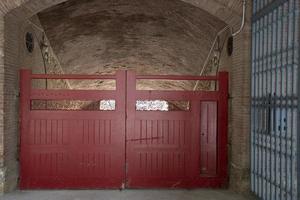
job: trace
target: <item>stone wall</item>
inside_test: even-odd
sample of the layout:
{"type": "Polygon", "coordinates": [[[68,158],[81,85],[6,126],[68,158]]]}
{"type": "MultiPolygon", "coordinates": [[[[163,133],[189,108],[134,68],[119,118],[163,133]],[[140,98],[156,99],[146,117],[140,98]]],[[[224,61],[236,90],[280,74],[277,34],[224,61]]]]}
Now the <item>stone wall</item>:
{"type": "Polygon", "coordinates": [[[250,66],[251,31],[248,23],[243,32],[234,39],[234,51],[232,64],[230,72],[230,115],[229,120],[231,121],[230,134],[230,161],[231,159],[230,168],[230,187],[235,190],[240,191],[247,191],[250,186],[250,83],[251,79],[250,74],[251,69],[250,66]]]}
{"type": "Polygon", "coordinates": [[[4,142],[4,165],[2,169],[5,171],[5,181],[4,190],[9,191],[16,187],[16,182],[18,178],[18,165],[17,161],[18,149],[17,150],[19,121],[18,114],[19,109],[18,106],[18,71],[20,63],[19,56],[19,49],[21,42],[19,41],[20,25],[14,18],[13,16],[8,16],[8,14],[5,18],[5,27],[4,31],[5,35],[4,48],[5,46],[4,69],[5,73],[4,80],[4,142]]]}
{"type": "MultiPolygon", "coordinates": [[[[19,89],[18,85],[19,79],[19,68],[27,69],[31,69],[33,73],[45,73],[45,70],[54,73],[63,73],[60,69],[59,63],[53,63],[56,58],[52,51],[51,46],[48,48],[51,56],[52,62],[48,62],[43,59],[43,53],[40,48],[40,43],[42,40],[43,34],[42,30],[37,29],[41,26],[37,17],[33,17],[23,22],[17,21],[14,15],[6,15],[5,20],[5,38],[9,38],[4,42],[5,50],[5,56],[4,61],[5,65],[4,90],[4,131],[4,138],[3,153],[4,157],[2,165],[0,165],[0,179],[5,180],[6,184],[2,186],[2,191],[11,191],[17,187],[17,181],[19,177],[18,169],[19,149],[19,115],[19,89]],[[25,36],[27,32],[33,33],[34,41],[34,49],[32,53],[27,51],[25,36]]],[[[67,88],[68,86],[67,82],[55,81],[50,81],[46,84],[46,81],[42,80],[34,81],[33,87],[46,88],[47,84],[49,89],[53,87],[67,88]]]]}

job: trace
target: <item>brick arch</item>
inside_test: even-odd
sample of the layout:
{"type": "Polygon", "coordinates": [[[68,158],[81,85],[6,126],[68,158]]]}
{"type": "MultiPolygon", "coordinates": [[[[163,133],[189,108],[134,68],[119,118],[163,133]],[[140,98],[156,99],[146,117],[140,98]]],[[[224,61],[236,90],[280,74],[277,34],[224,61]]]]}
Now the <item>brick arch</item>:
{"type": "MultiPolygon", "coordinates": [[[[18,154],[17,149],[18,127],[18,97],[18,65],[17,55],[19,44],[18,30],[23,21],[43,10],[68,0],[2,0],[0,3],[0,193],[4,190],[9,191],[13,190],[17,187],[18,171],[18,166],[16,156],[18,154]]],[[[231,79],[234,84],[233,88],[237,88],[232,93],[232,104],[242,109],[232,110],[232,116],[240,112],[240,110],[245,110],[241,114],[238,120],[233,121],[233,125],[242,123],[244,127],[236,129],[232,134],[232,137],[243,138],[242,142],[237,140],[232,142],[232,147],[238,150],[247,148],[248,143],[246,140],[248,133],[248,104],[247,100],[249,91],[248,87],[250,74],[249,69],[249,50],[246,48],[251,45],[249,43],[250,31],[248,27],[237,39],[236,45],[236,49],[241,50],[233,56],[233,66],[231,79]],[[244,137],[238,137],[240,131],[247,131],[244,137]]],[[[241,16],[241,0],[182,0],[204,10],[228,24],[237,27],[239,24],[241,16]]],[[[247,172],[247,165],[240,167],[240,173],[236,175],[235,180],[240,180],[244,175],[244,168],[247,172]]],[[[240,156],[235,157],[238,160],[240,156]]],[[[235,188],[238,190],[244,190],[242,189],[235,188]]],[[[247,182],[241,184],[247,184],[247,182]]]]}
{"type": "MultiPolygon", "coordinates": [[[[242,7],[242,1],[238,0],[180,0],[193,5],[204,10],[228,24],[234,27],[239,22],[242,12],[241,5],[242,7]]],[[[16,15],[22,16],[22,19],[26,19],[39,12],[43,10],[64,2],[69,0],[55,0],[51,1],[47,0],[9,0],[11,1],[6,0],[6,1],[0,3],[0,15],[4,16],[9,13],[13,13],[16,15]]]]}
{"type": "Polygon", "coordinates": [[[204,10],[223,21],[227,24],[233,27],[239,26],[242,14],[242,1],[240,0],[181,0],[187,3],[189,3],[204,10]]]}

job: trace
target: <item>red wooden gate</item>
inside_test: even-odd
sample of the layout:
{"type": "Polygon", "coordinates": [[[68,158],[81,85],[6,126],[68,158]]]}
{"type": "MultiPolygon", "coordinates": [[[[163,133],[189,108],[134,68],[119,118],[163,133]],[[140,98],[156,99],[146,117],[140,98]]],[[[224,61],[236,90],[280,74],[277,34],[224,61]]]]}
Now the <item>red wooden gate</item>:
{"type": "Polygon", "coordinates": [[[20,186],[22,189],[33,188],[120,188],[125,179],[124,168],[125,158],[124,154],[125,150],[125,92],[126,88],[125,77],[126,72],[122,71],[113,76],[69,75],[33,75],[30,71],[22,70],[20,79],[21,105],[21,161],[20,186]],[[116,91],[83,90],[51,90],[31,89],[31,83],[32,79],[114,79],[116,80],[116,91]],[[35,110],[31,109],[31,100],[82,100],[99,101],[103,99],[116,99],[116,109],[113,111],[88,111],[78,110],[74,111],[54,110],[35,110]]]}
{"type": "Polygon", "coordinates": [[[20,84],[21,100],[21,142],[20,159],[21,163],[20,180],[20,187],[24,189],[45,188],[118,188],[122,187],[133,188],[160,188],[164,187],[173,188],[219,187],[227,185],[227,101],[228,92],[227,73],[223,72],[215,76],[204,77],[192,76],[136,76],[134,72],[119,71],[116,75],[97,76],[93,75],[42,75],[32,74],[27,70],[21,70],[20,84]],[[31,84],[32,79],[112,79],[116,81],[116,90],[54,90],[32,89],[31,84]],[[197,80],[218,81],[218,91],[149,91],[136,89],[136,81],[141,79],[152,80],[197,80]],[[56,110],[37,110],[31,109],[33,100],[82,100],[99,101],[106,99],[115,100],[116,104],[115,110],[110,111],[56,110]],[[136,100],[188,101],[190,109],[182,111],[136,111],[136,100]]]}
{"type": "Polygon", "coordinates": [[[127,141],[126,146],[127,152],[126,156],[127,168],[127,186],[131,188],[159,188],[163,187],[174,188],[220,187],[225,185],[227,181],[227,106],[228,88],[227,73],[222,72],[216,77],[182,76],[137,76],[132,72],[128,72],[127,77],[127,141]],[[218,91],[166,91],[136,90],[136,80],[146,80],[187,80],[218,81],[218,91]],[[187,101],[190,105],[189,110],[179,111],[160,112],[154,111],[140,111],[136,110],[136,100],[187,101]]]}

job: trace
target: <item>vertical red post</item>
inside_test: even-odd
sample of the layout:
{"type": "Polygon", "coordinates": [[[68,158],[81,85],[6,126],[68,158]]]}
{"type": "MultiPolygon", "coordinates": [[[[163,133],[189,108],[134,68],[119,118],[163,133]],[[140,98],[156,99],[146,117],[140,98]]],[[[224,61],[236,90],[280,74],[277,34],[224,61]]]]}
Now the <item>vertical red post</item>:
{"type": "Polygon", "coordinates": [[[130,143],[130,139],[134,138],[135,124],[136,101],[136,73],[133,71],[127,71],[127,76],[126,74],[127,79],[126,94],[126,173],[127,187],[130,187],[130,183],[131,181],[129,176],[133,174],[134,174],[133,167],[130,166],[129,160],[133,160],[133,158],[134,154],[132,152],[133,150],[129,143],[130,143]]]}
{"type": "Polygon", "coordinates": [[[200,160],[200,153],[199,155],[200,149],[200,132],[199,134],[200,128],[200,102],[198,99],[194,100],[191,99],[191,106],[190,104],[191,110],[191,116],[190,120],[191,120],[190,124],[191,132],[189,133],[189,137],[190,141],[188,142],[190,147],[190,153],[189,158],[190,156],[190,161],[186,163],[189,170],[188,171],[188,179],[192,179],[199,176],[200,172],[199,167],[200,169],[200,162],[196,162],[200,160]]]}
{"type": "Polygon", "coordinates": [[[116,72],[116,88],[117,96],[116,100],[119,102],[116,105],[116,110],[120,112],[125,112],[126,100],[126,81],[126,74],[127,72],[123,70],[116,72]]]}
{"type": "Polygon", "coordinates": [[[20,154],[20,175],[21,179],[20,187],[23,188],[22,181],[24,179],[26,171],[26,167],[27,163],[25,158],[26,154],[24,146],[26,141],[24,141],[24,134],[28,132],[29,124],[30,101],[31,83],[31,70],[26,70],[24,69],[20,71],[20,103],[19,107],[20,111],[20,121],[19,119],[20,125],[20,154]]]}
{"type": "Polygon", "coordinates": [[[226,179],[224,180],[228,180],[228,151],[227,147],[228,141],[228,73],[226,72],[219,72],[218,76],[219,84],[218,113],[218,166],[218,172],[220,177],[226,179]]]}
{"type": "MultiPolygon", "coordinates": [[[[118,143],[123,145],[121,146],[123,147],[117,147],[120,148],[122,152],[126,152],[126,89],[127,85],[126,76],[127,72],[123,70],[121,70],[116,72],[116,94],[117,92],[116,99],[116,113],[117,111],[119,118],[115,118],[119,121],[117,122],[119,127],[120,127],[119,133],[121,133],[121,134],[118,138],[118,143]]],[[[124,188],[126,183],[126,173],[127,172],[123,171],[122,184],[119,188],[124,188]]],[[[122,159],[123,162],[126,166],[126,153],[125,153],[122,159]]],[[[124,165],[123,169],[126,167],[124,165]]]]}

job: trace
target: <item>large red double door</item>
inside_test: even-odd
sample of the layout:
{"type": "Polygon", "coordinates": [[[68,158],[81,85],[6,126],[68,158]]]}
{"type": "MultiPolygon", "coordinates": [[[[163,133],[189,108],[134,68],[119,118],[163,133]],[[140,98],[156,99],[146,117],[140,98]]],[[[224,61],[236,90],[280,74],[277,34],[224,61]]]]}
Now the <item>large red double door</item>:
{"type": "Polygon", "coordinates": [[[42,75],[32,74],[27,70],[22,70],[20,80],[20,91],[21,95],[20,106],[21,113],[20,156],[20,189],[59,189],[68,188],[72,189],[99,188],[189,188],[212,187],[225,187],[228,181],[227,172],[227,108],[228,86],[227,73],[222,72],[215,76],[200,77],[196,76],[137,76],[134,72],[120,71],[113,75],[98,76],[90,75],[42,75]],[[57,90],[33,89],[31,85],[33,79],[45,79],[116,80],[116,90],[57,90]],[[219,89],[215,91],[176,91],[138,90],[136,81],[141,80],[185,80],[216,81],[219,89]],[[88,110],[40,109],[32,109],[35,100],[44,101],[71,101],[75,100],[97,102],[104,100],[114,100],[116,106],[111,110],[88,110]],[[161,100],[168,102],[183,102],[188,104],[188,109],[169,111],[137,110],[137,101],[154,101],[161,100]]]}

